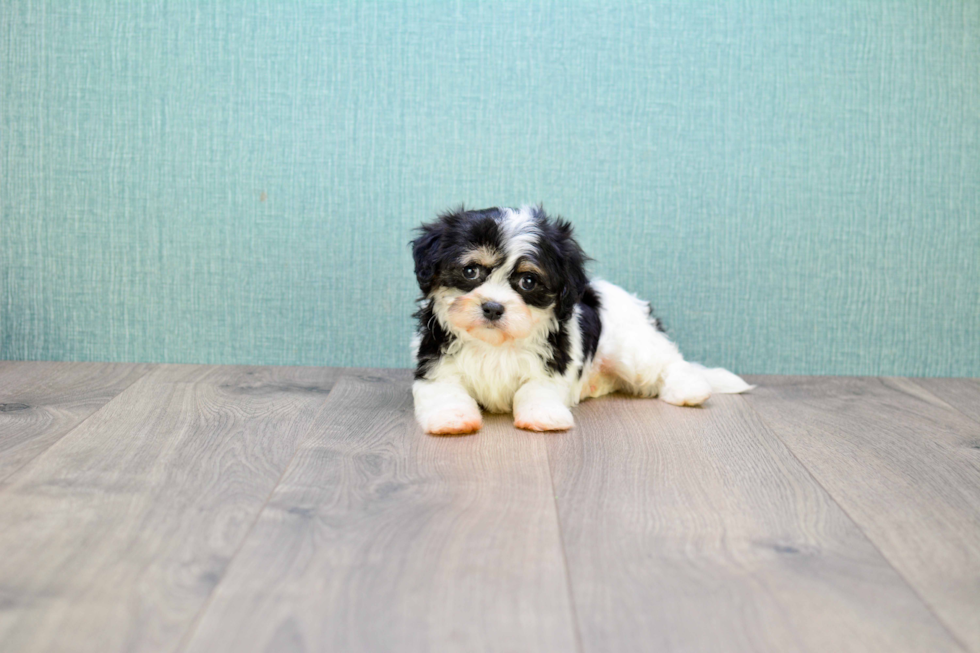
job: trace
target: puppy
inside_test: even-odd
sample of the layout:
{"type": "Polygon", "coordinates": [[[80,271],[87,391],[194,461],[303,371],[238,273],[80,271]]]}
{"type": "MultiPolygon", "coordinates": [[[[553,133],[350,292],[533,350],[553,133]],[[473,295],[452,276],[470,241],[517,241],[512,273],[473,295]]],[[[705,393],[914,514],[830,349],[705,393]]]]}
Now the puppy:
{"type": "Polygon", "coordinates": [[[674,405],[699,406],[714,392],[740,393],[752,387],[731,372],[718,368],[710,370],[685,361],[676,346],[665,335],[649,304],[611,283],[587,278],[584,266],[587,258],[576,241],[569,222],[548,217],[539,206],[449,212],[420,228],[420,235],[412,243],[416,277],[422,293],[413,348],[417,365],[413,387],[416,417],[424,431],[434,434],[472,433],[482,426],[481,408],[491,412],[513,412],[515,427],[536,431],[568,430],[575,424],[570,409],[582,400],[618,391],[644,397],[656,397],[674,405]]]}

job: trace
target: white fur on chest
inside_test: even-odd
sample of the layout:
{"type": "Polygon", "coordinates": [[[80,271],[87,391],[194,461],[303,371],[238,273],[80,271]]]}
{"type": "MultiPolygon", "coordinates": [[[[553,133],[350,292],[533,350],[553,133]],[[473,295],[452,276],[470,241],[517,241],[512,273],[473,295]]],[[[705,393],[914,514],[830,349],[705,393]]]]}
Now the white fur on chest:
{"type": "Polygon", "coordinates": [[[544,361],[547,357],[546,343],[537,343],[535,338],[529,341],[519,342],[512,341],[496,347],[479,341],[457,341],[449,349],[432,376],[436,380],[452,376],[457,377],[472,397],[488,411],[504,413],[512,411],[513,398],[518,389],[531,378],[540,378],[545,374],[544,361]]]}

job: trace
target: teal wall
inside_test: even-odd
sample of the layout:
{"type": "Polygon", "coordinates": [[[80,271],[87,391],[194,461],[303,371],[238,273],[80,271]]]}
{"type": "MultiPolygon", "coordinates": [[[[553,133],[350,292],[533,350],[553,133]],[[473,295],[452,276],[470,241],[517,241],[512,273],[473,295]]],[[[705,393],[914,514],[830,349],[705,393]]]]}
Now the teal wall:
{"type": "Polygon", "coordinates": [[[514,2],[249,2],[4,0],[0,16],[0,358],[381,366],[407,366],[414,284],[408,246],[411,227],[459,201],[474,207],[538,202],[573,221],[598,273],[651,299],[688,357],[750,373],[980,375],[980,2],[962,1],[514,2]]]}

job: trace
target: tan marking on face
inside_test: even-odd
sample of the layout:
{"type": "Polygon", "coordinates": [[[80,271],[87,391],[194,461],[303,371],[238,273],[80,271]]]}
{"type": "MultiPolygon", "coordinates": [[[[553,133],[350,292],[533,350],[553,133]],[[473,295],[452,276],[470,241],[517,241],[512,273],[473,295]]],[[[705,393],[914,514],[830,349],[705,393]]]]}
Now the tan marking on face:
{"type": "Polygon", "coordinates": [[[544,272],[537,266],[533,263],[526,260],[522,260],[519,264],[516,269],[516,273],[528,273],[528,272],[536,274],[540,277],[544,278],[544,272]]]}
{"type": "Polygon", "coordinates": [[[502,259],[502,255],[492,248],[487,246],[480,246],[479,248],[466,252],[459,261],[463,265],[476,263],[488,268],[492,268],[498,265],[502,259]]]}
{"type": "Polygon", "coordinates": [[[454,298],[448,308],[449,321],[454,327],[490,344],[497,346],[509,341],[527,337],[536,321],[529,308],[517,294],[508,288],[496,288],[492,286],[482,286],[468,293],[454,298]],[[497,301],[505,307],[504,314],[498,321],[491,323],[483,316],[482,305],[487,300],[497,301]]]}

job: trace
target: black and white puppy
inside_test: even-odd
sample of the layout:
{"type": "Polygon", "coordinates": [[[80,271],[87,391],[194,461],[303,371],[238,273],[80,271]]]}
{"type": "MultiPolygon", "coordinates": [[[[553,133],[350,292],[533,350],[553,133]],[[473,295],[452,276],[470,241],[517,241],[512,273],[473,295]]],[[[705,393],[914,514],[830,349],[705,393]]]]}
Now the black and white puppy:
{"type": "Polygon", "coordinates": [[[721,368],[709,369],[685,361],[676,346],[664,334],[648,303],[608,282],[588,279],[584,266],[587,259],[565,220],[549,218],[539,206],[450,212],[421,227],[421,234],[412,243],[416,276],[422,293],[413,347],[417,364],[413,389],[416,417],[424,430],[434,434],[469,433],[482,426],[481,408],[491,412],[513,412],[515,426],[536,431],[567,430],[575,424],[570,409],[582,400],[618,391],[645,397],[657,396],[671,404],[695,406],[704,403],[712,392],[737,393],[752,388],[739,377],[721,368]]]}

